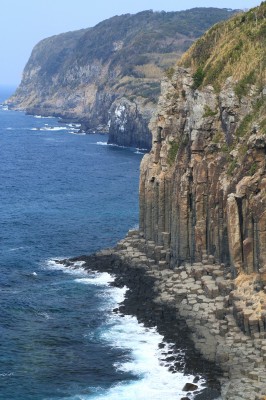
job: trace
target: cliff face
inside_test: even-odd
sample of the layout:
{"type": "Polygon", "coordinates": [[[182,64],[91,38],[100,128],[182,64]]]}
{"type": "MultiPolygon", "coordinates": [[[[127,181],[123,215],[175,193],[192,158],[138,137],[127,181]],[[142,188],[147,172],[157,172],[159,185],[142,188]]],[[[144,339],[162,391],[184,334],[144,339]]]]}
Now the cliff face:
{"type": "Polygon", "coordinates": [[[140,230],[144,232],[145,238],[164,248],[172,265],[187,260],[204,262],[211,259],[230,266],[234,277],[242,272],[249,274],[257,272],[265,279],[266,263],[266,121],[266,79],[265,75],[266,57],[265,39],[266,31],[266,2],[257,8],[214,27],[185,54],[170,79],[165,79],[162,83],[162,91],[156,114],[150,124],[153,142],[150,154],[144,156],[141,167],[140,192],[140,230]]]}
{"type": "Polygon", "coordinates": [[[110,142],[122,145],[150,148],[151,138],[148,123],[155,109],[160,91],[160,81],[164,71],[174,64],[179,56],[188,49],[195,39],[203,34],[211,25],[232,15],[235,12],[225,9],[198,8],[181,12],[158,12],[146,11],[133,15],[128,14],[111,18],[89,29],[57,35],[42,41],[35,47],[24,71],[22,81],[15,95],[8,102],[13,108],[25,110],[29,113],[58,116],[79,120],[87,132],[110,132],[110,142]]]}

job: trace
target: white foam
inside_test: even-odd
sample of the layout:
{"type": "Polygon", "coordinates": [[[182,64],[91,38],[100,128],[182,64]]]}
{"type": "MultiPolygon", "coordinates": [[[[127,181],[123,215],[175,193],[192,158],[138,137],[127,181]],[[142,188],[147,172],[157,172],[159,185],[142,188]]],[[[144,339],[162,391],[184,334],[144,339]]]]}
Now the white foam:
{"type": "Polygon", "coordinates": [[[7,251],[12,252],[24,249],[26,247],[22,246],[20,247],[11,248],[7,251]]]}
{"type": "Polygon", "coordinates": [[[0,377],[9,377],[14,375],[14,373],[12,372],[8,373],[0,373],[0,377]]]}
{"type": "Polygon", "coordinates": [[[81,126],[81,124],[69,123],[71,124],[68,124],[66,125],[72,128],[80,128],[81,126]]]}
{"type": "Polygon", "coordinates": [[[34,115],[34,118],[41,119],[50,119],[55,117],[52,116],[48,116],[34,115]]]}
{"type": "MultiPolygon", "coordinates": [[[[168,352],[170,345],[166,345],[161,351],[158,346],[163,340],[163,336],[158,333],[155,328],[146,328],[143,324],[139,324],[136,317],[115,315],[114,314],[109,318],[108,328],[101,335],[101,340],[105,341],[115,347],[129,350],[131,354],[131,360],[129,361],[115,364],[116,370],[132,373],[140,379],[126,383],[121,383],[112,387],[107,393],[92,398],[96,399],[115,400],[145,400],[149,399],[158,400],[164,399],[173,400],[179,397],[184,397],[186,393],[181,390],[187,382],[193,383],[194,376],[184,376],[181,372],[174,374],[168,370],[169,366],[165,367],[166,362],[162,362],[162,352],[168,352]]],[[[124,298],[126,287],[120,289],[114,287],[114,298],[117,303],[121,302],[124,298]]],[[[204,382],[201,381],[198,383],[199,389],[204,382]]],[[[181,350],[178,354],[182,354],[181,350]]]]}
{"type": "MultiPolygon", "coordinates": [[[[130,361],[118,363],[114,365],[117,370],[133,374],[137,379],[115,385],[106,391],[100,388],[90,388],[94,394],[87,395],[78,395],[71,397],[71,400],[118,400],[145,400],[149,399],[156,400],[175,400],[185,396],[186,392],[182,391],[185,384],[189,382],[192,383],[194,378],[192,375],[185,376],[181,373],[172,374],[160,359],[162,356],[161,352],[168,352],[170,345],[166,345],[161,351],[157,345],[162,342],[163,338],[154,328],[146,328],[141,324],[139,324],[136,318],[131,316],[127,316],[121,317],[120,314],[111,316],[106,330],[100,334],[99,339],[116,348],[124,349],[130,352],[131,357],[130,361]]],[[[117,295],[120,290],[120,300],[122,300],[125,292],[125,288],[121,289],[113,288],[117,295]]],[[[204,381],[200,380],[197,384],[200,390],[203,387],[204,381]]],[[[89,339],[89,335],[84,337],[89,339]]],[[[190,396],[191,400],[194,397],[190,396]]]]}
{"type": "Polygon", "coordinates": [[[106,146],[109,144],[106,142],[99,141],[95,143],[98,145],[105,146],[106,146]]]}
{"type": "Polygon", "coordinates": [[[66,127],[62,126],[63,127],[56,127],[46,126],[42,128],[39,129],[42,131],[58,131],[67,130],[70,128],[66,127]]]}
{"type": "Polygon", "coordinates": [[[94,277],[88,278],[83,278],[75,279],[75,281],[79,283],[92,285],[101,286],[107,286],[116,279],[109,274],[107,273],[98,273],[93,276],[94,277]]]}
{"type": "Polygon", "coordinates": [[[51,316],[46,312],[41,312],[37,313],[37,315],[47,320],[50,320],[51,318],[51,316]]]}
{"type": "Polygon", "coordinates": [[[82,266],[85,263],[81,261],[72,264],[71,266],[64,264],[58,259],[58,261],[54,260],[47,260],[45,264],[45,267],[52,270],[58,270],[64,272],[64,273],[73,275],[80,276],[80,275],[86,277],[88,276],[88,274],[82,266]]]}
{"type": "Polygon", "coordinates": [[[29,129],[32,131],[58,131],[69,130],[69,128],[64,126],[56,126],[54,127],[47,124],[45,124],[45,126],[40,128],[36,128],[36,127],[29,129]]]}
{"type": "MultiPolygon", "coordinates": [[[[123,149],[127,149],[130,147],[115,144],[101,141],[96,142],[97,145],[106,146],[115,147],[123,149]]],[[[134,154],[139,154],[143,155],[146,154],[147,150],[146,149],[142,149],[136,148],[136,152],[135,150],[134,154]]]]}
{"type": "Polygon", "coordinates": [[[128,147],[124,146],[121,146],[119,145],[106,142],[99,141],[95,143],[98,145],[107,146],[121,148],[125,149],[128,147]]]}
{"type": "MultiPolygon", "coordinates": [[[[49,260],[48,264],[51,269],[59,269],[72,274],[82,273],[82,275],[73,281],[83,284],[106,286],[106,289],[100,295],[106,297],[107,301],[104,306],[104,312],[111,314],[104,328],[100,332],[98,338],[109,346],[126,350],[130,355],[130,359],[114,364],[117,371],[133,374],[136,379],[119,383],[106,391],[98,387],[90,388],[93,393],[88,396],[84,395],[77,395],[67,398],[70,400],[136,400],[160,400],[164,399],[171,400],[175,400],[185,396],[186,394],[182,389],[187,382],[193,383],[194,375],[184,376],[182,372],[173,374],[168,368],[172,364],[163,360],[166,356],[161,353],[167,353],[170,349],[171,345],[165,345],[164,349],[159,349],[159,345],[163,340],[163,336],[158,333],[155,328],[146,328],[143,324],[139,324],[136,317],[111,313],[111,310],[123,301],[127,288],[107,287],[114,279],[109,273],[93,273],[89,274],[82,267],[82,262],[77,262],[74,266],[79,269],[72,269],[61,264],[55,261],[49,260]]],[[[201,380],[197,384],[200,390],[205,381],[201,380]]],[[[90,334],[83,336],[90,341],[90,334]]],[[[181,351],[177,353],[182,355],[181,351]]]]}

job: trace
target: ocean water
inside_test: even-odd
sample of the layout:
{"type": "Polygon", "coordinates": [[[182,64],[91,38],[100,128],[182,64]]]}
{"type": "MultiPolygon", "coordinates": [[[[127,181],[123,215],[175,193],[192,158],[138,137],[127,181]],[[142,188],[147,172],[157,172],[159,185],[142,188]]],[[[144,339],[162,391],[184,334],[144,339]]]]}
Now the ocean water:
{"type": "MultiPolygon", "coordinates": [[[[0,105],[0,152],[1,156],[0,173],[0,305],[0,399],[11,400],[73,400],[104,399],[109,400],[178,399],[185,395],[182,388],[186,382],[192,381],[193,377],[170,373],[160,361],[160,351],[158,345],[163,339],[154,329],[147,329],[133,317],[115,314],[111,312],[123,298],[126,288],[120,289],[109,286],[114,277],[107,274],[87,273],[80,266],[74,271],[56,263],[55,259],[76,256],[114,245],[127,231],[138,224],[138,189],[139,167],[142,153],[133,149],[124,149],[106,145],[107,139],[105,135],[79,135],[77,126],[61,124],[54,118],[43,118],[9,110],[0,105]]],[[[9,96],[10,88],[0,91],[0,102],[9,96]]]]}

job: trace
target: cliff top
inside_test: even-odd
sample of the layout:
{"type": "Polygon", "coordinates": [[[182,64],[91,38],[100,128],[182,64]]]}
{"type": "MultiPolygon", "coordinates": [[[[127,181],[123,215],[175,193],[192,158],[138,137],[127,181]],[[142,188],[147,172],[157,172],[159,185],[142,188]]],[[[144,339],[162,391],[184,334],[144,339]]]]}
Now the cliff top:
{"type": "Polygon", "coordinates": [[[252,103],[252,110],[244,119],[236,131],[236,135],[238,138],[246,135],[259,128],[260,134],[266,134],[266,58],[266,3],[264,0],[259,7],[251,9],[245,13],[240,13],[234,16],[228,21],[221,22],[213,26],[203,37],[196,41],[188,51],[182,57],[178,65],[186,68],[190,68],[193,75],[194,85],[194,89],[206,87],[208,85],[213,86],[217,94],[230,78],[234,87],[234,93],[242,104],[245,97],[253,98],[252,103]],[[258,124],[258,126],[254,128],[254,124],[258,124]]]}
{"type": "Polygon", "coordinates": [[[266,48],[266,2],[264,1],[260,6],[252,9],[245,13],[240,13],[233,17],[228,21],[221,22],[213,26],[205,35],[192,45],[188,52],[184,54],[179,64],[185,67],[190,67],[196,73],[195,80],[195,86],[206,85],[211,84],[218,91],[226,78],[231,77],[239,82],[236,89],[239,96],[247,94],[247,86],[252,84],[262,88],[265,84],[266,48]]]}

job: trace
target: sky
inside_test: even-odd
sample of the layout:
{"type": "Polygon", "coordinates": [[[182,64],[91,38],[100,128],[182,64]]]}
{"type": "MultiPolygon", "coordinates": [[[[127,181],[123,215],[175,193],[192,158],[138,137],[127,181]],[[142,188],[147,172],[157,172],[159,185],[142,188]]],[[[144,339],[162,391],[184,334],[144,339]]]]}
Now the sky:
{"type": "Polygon", "coordinates": [[[97,0],[95,1],[85,0],[0,0],[0,52],[1,56],[0,65],[0,86],[17,86],[21,80],[23,69],[28,59],[35,44],[47,37],[60,33],[94,26],[99,22],[110,17],[127,13],[136,13],[140,11],[152,9],[156,11],[178,11],[196,7],[212,7],[238,9],[249,8],[254,7],[260,4],[261,0],[97,0]]]}

